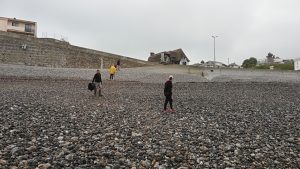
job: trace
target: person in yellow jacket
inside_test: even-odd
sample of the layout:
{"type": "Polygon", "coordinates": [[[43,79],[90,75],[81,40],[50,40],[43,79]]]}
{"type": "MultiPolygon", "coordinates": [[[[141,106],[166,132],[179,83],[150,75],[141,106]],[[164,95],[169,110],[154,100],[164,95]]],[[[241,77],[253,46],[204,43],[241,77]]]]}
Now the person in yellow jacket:
{"type": "Polygon", "coordinates": [[[116,72],[116,67],[113,65],[109,68],[110,80],[113,80],[114,78],[114,76],[116,72]]]}

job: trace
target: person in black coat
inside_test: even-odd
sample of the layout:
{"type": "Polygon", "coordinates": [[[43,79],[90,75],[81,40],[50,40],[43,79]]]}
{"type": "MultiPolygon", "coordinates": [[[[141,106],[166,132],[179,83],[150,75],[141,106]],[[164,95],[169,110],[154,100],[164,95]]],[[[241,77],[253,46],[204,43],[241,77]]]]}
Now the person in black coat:
{"type": "Polygon", "coordinates": [[[97,70],[95,75],[94,76],[93,81],[92,79],[93,84],[95,81],[95,85],[94,92],[95,96],[97,96],[97,90],[99,90],[99,96],[102,96],[101,92],[102,84],[102,80],[101,75],[99,70],[97,70]]]}
{"type": "Polygon", "coordinates": [[[174,108],[173,110],[172,100],[173,102],[172,97],[172,89],[173,85],[172,84],[173,77],[174,76],[170,75],[168,80],[165,82],[164,91],[165,99],[164,108],[164,112],[167,112],[167,105],[169,102],[170,106],[171,109],[170,110],[171,112],[175,112],[174,108]]]}
{"type": "Polygon", "coordinates": [[[117,63],[116,67],[119,72],[121,67],[120,60],[120,58],[117,62],[117,63]]]}

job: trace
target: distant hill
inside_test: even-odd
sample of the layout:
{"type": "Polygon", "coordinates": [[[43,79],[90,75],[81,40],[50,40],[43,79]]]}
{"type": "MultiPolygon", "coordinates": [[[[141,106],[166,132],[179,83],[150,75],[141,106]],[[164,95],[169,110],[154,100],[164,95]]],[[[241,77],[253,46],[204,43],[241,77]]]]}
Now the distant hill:
{"type": "Polygon", "coordinates": [[[99,68],[101,63],[101,58],[103,61],[103,67],[106,68],[112,64],[116,64],[117,60],[120,59],[122,67],[137,67],[151,65],[149,62],[128,57],[123,56],[90,49],[80,47],[72,45],[67,42],[49,38],[35,38],[30,36],[22,35],[0,31],[0,63],[13,64],[22,64],[35,66],[58,67],[86,68],[99,68]]]}

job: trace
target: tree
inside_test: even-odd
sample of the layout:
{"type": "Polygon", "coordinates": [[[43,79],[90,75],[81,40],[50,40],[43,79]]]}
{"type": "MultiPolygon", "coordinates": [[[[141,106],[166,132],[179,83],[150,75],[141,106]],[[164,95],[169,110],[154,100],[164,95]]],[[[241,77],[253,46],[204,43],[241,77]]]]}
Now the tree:
{"type": "Polygon", "coordinates": [[[275,58],[275,55],[270,52],[269,52],[267,56],[265,57],[270,58],[275,58]]]}
{"type": "Polygon", "coordinates": [[[267,61],[267,63],[273,63],[275,58],[275,55],[270,52],[269,52],[267,56],[266,55],[267,61]]]}
{"type": "Polygon", "coordinates": [[[250,58],[243,61],[242,67],[245,68],[251,68],[255,67],[257,63],[257,59],[253,57],[250,57],[250,58]]]}
{"type": "Polygon", "coordinates": [[[205,63],[203,59],[201,62],[201,64],[204,64],[205,63]]]}

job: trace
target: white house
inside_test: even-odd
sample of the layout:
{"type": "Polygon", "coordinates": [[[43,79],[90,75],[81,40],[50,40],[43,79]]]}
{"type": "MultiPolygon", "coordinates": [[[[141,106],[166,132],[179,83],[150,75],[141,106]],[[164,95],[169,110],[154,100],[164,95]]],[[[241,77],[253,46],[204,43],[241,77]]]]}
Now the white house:
{"type": "Polygon", "coordinates": [[[300,70],[300,58],[298,58],[294,60],[294,70],[300,70]]]}
{"type": "Polygon", "coordinates": [[[282,61],[284,60],[278,57],[277,57],[272,61],[275,63],[279,64],[283,64],[284,62],[282,61]]]}
{"type": "Polygon", "coordinates": [[[36,37],[37,35],[37,23],[32,21],[28,21],[19,19],[13,18],[0,17],[0,31],[11,32],[21,34],[30,35],[36,37]]]}
{"type": "Polygon", "coordinates": [[[208,61],[202,65],[205,67],[215,67],[213,66],[218,67],[226,67],[226,65],[225,64],[221,62],[217,62],[216,60],[216,62],[212,61],[208,61]]]}

